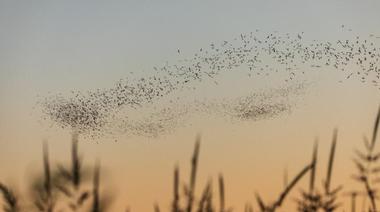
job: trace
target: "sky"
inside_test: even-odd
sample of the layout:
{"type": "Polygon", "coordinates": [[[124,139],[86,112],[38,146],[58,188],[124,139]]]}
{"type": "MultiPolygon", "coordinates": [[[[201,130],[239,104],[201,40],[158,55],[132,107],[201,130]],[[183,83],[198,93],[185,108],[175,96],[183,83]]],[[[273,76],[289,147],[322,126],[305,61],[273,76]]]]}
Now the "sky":
{"type": "MultiPolygon", "coordinates": [[[[51,127],[41,119],[37,102],[40,97],[58,93],[66,94],[73,90],[85,91],[110,88],[120,79],[133,75],[143,76],[153,74],[152,67],[190,57],[200,49],[208,47],[210,43],[233,39],[243,33],[248,33],[259,29],[264,32],[276,31],[293,33],[304,32],[313,39],[326,40],[336,40],[342,38],[341,24],[351,28],[353,35],[367,36],[371,34],[379,36],[380,2],[375,0],[317,1],[308,0],[258,1],[196,1],[143,0],[135,1],[15,1],[0,0],[0,181],[10,183],[21,191],[28,180],[29,173],[41,169],[41,146],[43,140],[48,140],[53,160],[67,161],[70,148],[70,131],[51,127]]],[[[356,186],[350,177],[354,169],[351,160],[354,148],[360,146],[363,134],[369,134],[379,105],[380,90],[372,84],[353,79],[338,83],[342,75],[330,69],[308,75],[309,86],[297,100],[292,112],[273,118],[251,122],[231,123],[218,118],[192,117],[189,124],[159,138],[118,136],[117,142],[107,137],[92,140],[84,138],[80,146],[85,161],[91,164],[97,156],[101,159],[106,173],[105,182],[117,192],[116,211],[128,205],[135,211],[149,211],[156,200],[164,208],[170,205],[171,184],[173,167],[177,164],[181,167],[181,174],[187,179],[193,145],[197,134],[202,134],[199,180],[199,192],[209,178],[215,179],[221,171],[226,178],[227,202],[239,211],[247,201],[254,202],[254,192],[262,193],[265,200],[272,200],[282,188],[282,173],[286,167],[290,175],[294,175],[309,161],[315,137],[319,138],[322,171],[326,160],[333,129],[339,128],[337,164],[333,182],[356,186]]],[[[277,82],[281,77],[245,79],[240,74],[226,74],[219,77],[219,86],[199,85],[198,90],[189,93],[194,98],[202,95],[209,97],[259,89],[259,85],[274,88],[284,85],[277,82]]]]}

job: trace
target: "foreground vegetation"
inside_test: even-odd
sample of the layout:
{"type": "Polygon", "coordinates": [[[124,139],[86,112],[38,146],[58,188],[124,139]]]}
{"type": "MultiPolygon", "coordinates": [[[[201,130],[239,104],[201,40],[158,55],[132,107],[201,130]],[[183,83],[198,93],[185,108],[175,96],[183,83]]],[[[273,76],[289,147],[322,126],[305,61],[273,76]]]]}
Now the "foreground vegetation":
{"type": "MultiPolygon", "coordinates": [[[[82,162],[78,150],[78,134],[72,134],[71,164],[67,165],[57,164],[53,167],[50,162],[47,142],[43,147],[43,172],[30,185],[30,198],[26,201],[21,202],[20,197],[8,186],[0,182],[0,192],[3,198],[2,203],[2,209],[6,212],[36,211],[49,212],[83,211],[100,212],[110,211],[112,197],[100,192],[100,163],[97,159],[92,167],[85,166],[82,162]]],[[[322,182],[322,189],[315,186],[316,178],[316,170],[318,158],[318,142],[314,146],[311,161],[305,163],[305,165],[294,178],[287,182],[285,188],[274,201],[268,202],[263,200],[260,194],[256,192],[256,207],[248,202],[245,207],[245,212],[259,211],[264,212],[272,212],[279,211],[284,202],[288,200],[288,196],[302,179],[308,177],[308,188],[303,189],[296,200],[297,206],[293,211],[306,212],[322,211],[326,212],[341,211],[339,200],[344,195],[340,192],[343,186],[332,186],[331,181],[333,174],[335,153],[337,145],[338,131],[334,130],[326,171],[326,175],[322,182]]],[[[222,174],[219,174],[217,194],[215,196],[211,181],[208,182],[200,196],[196,198],[195,193],[197,178],[198,159],[200,148],[200,138],[197,138],[191,161],[191,167],[189,181],[183,185],[180,185],[180,172],[179,167],[174,167],[173,180],[173,190],[171,206],[171,212],[230,212],[234,210],[226,204],[224,179],[222,174]]],[[[353,177],[364,189],[360,192],[355,191],[348,193],[351,197],[351,211],[356,212],[356,197],[364,194],[370,204],[363,206],[365,211],[373,212],[378,211],[376,183],[380,182],[376,174],[380,172],[378,164],[380,153],[375,151],[377,137],[380,118],[380,111],[379,109],[375,122],[371,138],[364,137],[363,141],[365,152],[355,150],[353,163],[358,167],[353,177]]],[[[155,212],[161,211],[159,204],[154,204],[153,208],[155,212]]],[[[127,207],[125,211],[131,211],[127,207]]]]}

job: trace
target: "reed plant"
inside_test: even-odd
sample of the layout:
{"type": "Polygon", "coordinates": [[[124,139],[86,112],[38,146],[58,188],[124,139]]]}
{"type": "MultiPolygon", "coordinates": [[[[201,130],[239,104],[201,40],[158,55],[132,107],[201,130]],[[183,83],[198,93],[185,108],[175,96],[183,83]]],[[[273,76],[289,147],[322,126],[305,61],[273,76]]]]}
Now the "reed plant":
{"type": "Polygon", "coordinates": [[[327,167],[326,176],[322,183],[322,189],[318,190],[315,185],[317,174],[318,143],[316,141],[313,152],[311,164],[312,164],[310,175],[309,187],[309,191],[301,190],[301,197],[298,199],[296,201],[298,205],[297,210],[300,212],[313,212],[317,211],[326,212],[332,212],[337,210],[340,204],[337,201],[339,192],[342,188],[342,186],[338,186],[331,190],[331,184],[333,167],[335,155],[337,139],[337,130],[334,130],[332,142],[331,144],[329,158],[327,167]]]}
{"type": "Polygon", "coordinates": [[[363,186],[369,201],[370,201],[370,206],[369,211],[374,212],[378,211],[377,203],[377,199],[378,193],[375,185],[380,182],[380,178],[378,178],[377,174],[380,173],[380,168],[378,164],[380,157],[380,152],[376,151],[375,148],[377,137],[380,119],[380,108],[379,108],[375,121],[372,133],[372,138],[369,140],[365,135],[363,138],[364,151],[355,150],[355,157],[353,161],[357,169],[357,173],[353,175],[353,178],[363,186]]]}

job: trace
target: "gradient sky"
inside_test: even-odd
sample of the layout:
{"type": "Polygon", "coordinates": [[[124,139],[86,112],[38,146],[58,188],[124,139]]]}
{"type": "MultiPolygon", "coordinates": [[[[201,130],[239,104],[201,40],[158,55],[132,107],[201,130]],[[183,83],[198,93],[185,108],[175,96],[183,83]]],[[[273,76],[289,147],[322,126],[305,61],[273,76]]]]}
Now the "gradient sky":
{"type": "MultiPolygon", "coordinates": [[[[343,24],[353,29],[354,35],[367,36],[372,33],[380,37],[380,1],[375,0],[317,1],[311,0],[251,1],[160,0],[114,1],[20,1],[0,0],[0,180],[15,185],[20,191],[28,179],[28,174],[41,168],[41,144],[43,139],[47,139],[51,147],[51,154],[58,160],[67,160],[70,144],[70,135],[68,131],[47,128],[39,123],[40,118],[35,108],[38,97],[49,93],[68,92],[74,89],[83,91],[110,87],[119,79],[129,76],[131,71],[137,74],[149,74],[151,67],[192,55],[199,49],[215,42],[233,39],[241,33],[247,33],[259,29],[263,31],[304,32],[319,40],[335,40],[340,38],[340,26],[343,24]],[[181,57],[177,53],[177,49],[181,49],[181,57]]],[[[194,120],[192,126],[182,128],[170,135],[158,139],[142,138],[119,139],[117,143],[110,141],[90,141],[81,143],[81,149],[86,161],[91,164],[96,156],[101,158],[107,172],[106,183],[117,190],[118,197],[115,207],[119,209],[129,204],[134,211],[149,211],[156,200],[164,208],[169,207],[170,200],[172,168],[178,163],[186,176],[195,137],[200,131],[203,140],[201,149],[199,190],[210,177],[215,178],[222,171],[226,177],[227,203],[241,210],[246,201],[254,201],[254,192],[259,191],[269,201],[282,189],[282,173],[286,166],[292,176],[309,160],[315,136],[320,140],[322,163],[326,157],[334,126],[339,128],[337,163],[333,182],[355,186],[349,175],[354,171],[351,160],[353,148],[361,145],[362,135],[370,133],[379,102],[380,90],[372,85],[353,80],[338,84],[339,75],[332,70],[327,70],[320,73],[313,73],[313,84],[301,98],[292,113],[269,120],[236,124],[225,123],[216,119],[206,119],[194,120]]],[[[228,89],[237,85],[246,89],[256,89],[255,85],[261,82],[271,87],[278,87],[272,80],[247,81],[243,79],[225,76],[225,86],[219,89],[228,89]]],[[[198,91],[218,95],[218,89],[211,91],[198,91]]]]}

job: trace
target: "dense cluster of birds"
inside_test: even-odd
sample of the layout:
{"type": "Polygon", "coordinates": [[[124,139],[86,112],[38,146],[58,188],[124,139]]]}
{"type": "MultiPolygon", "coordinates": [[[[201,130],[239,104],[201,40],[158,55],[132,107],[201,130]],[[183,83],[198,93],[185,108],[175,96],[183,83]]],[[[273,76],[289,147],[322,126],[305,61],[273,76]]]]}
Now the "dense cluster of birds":
{"type": "MultiPolygon", "coordinates": [[[[345,74],[345,79],[356,77],[363,82],[370,82],[377,87],[380,79],[380,69],[379,65],[380,53],[379,47],[376,43],[376,37],[372,35],[365,37],[355,36],[349,39],[330,41],[307,40],[305,33],[284,33],[274,32],[265,34],[257,31],[240,35],[231,41],[223,41],[217,44],[213,43],[206,47],[200,48],[192,57],[179,60],[172,64],[167,62],[161,66],[152,68],[152,75],[135,79],[123,79],[119,81],[111,88],[85,92],[73,91],[70,97],[61,94],[48,96],[41,101],[44,118],[49,118],[63,128],[72,128],[79,132],[99,132],[109,125],[123,108],[136,109],[142,108],[148,104],[153,104],[162,98],[176,91],[186,89],[196,89],[196,82],[213,82],[218,83],[218,75],[238,70],[245,70],[248,77],[272,74],[276,73],[289,83],[294,81],[308,70],[313,69],[324,69],[328,67],[341,71],[345,74]]],[[[274,114],[289,110],[289,106],[284,103],[278,104],[258,103],[260,98],[254,95],[229,103],[224,102],[219,108],[230,108],[223,111],[233,111],[234,116],[244,119],[254,119],[263,115],[274,114]]],[[[128,129],[151,132],[158,135],[165,127],[161,124],[174,115],[169,112],[157,111],[144,121],[139,122],[126,118],[123,125],[128,129]]],[[[204,108],[214,108],[209,104],[202,104],[204,108]]],[[[171,108],[167,111],[176,111],[171,108]]],[[[182,54],[179,49],[177,54],[182,54]]]]}
{"type": "Polygon", "coordinates": [[[183,123],[191,123],[191,119],[195,117],[213,117],[220,118],[230,123],[234,123],[244,121],[255,121],[274,117],[285,112],[290,112],[296,101],[292,101],[293,97],[304,93],[305,84],[298,84],[298,85],[283,87],[285,88],[269,89],[250,93],[240,97],[207,99],[209,98],[192,100],[186,103],[177,103],[174,105],[164,105],[160,109],[157,105],[149,109],[145,108],[135,111],[132,110],[120,112],[112,119],[112,123],[103,127],[107,133],[126,134],[133,136],[156,137],[171,133],[181,127],[187,126],[183,123]]]}
{"type": "Polygon", "coordinates": [[[296,104],[295,97],[304,94],[303,92],[307,85],[303,83],[275,89],[269,89],[264,91],[251,93],[251,94],[232,99],[225,101],[220,101],[219,106],[215,108],[206,106],[205,108],[210,108],[211,110],[218,111],[219,116],[226,117],[233,121],[253,121],[275,117],[285,112],[291,112],[292,107],[296,104]]]}

